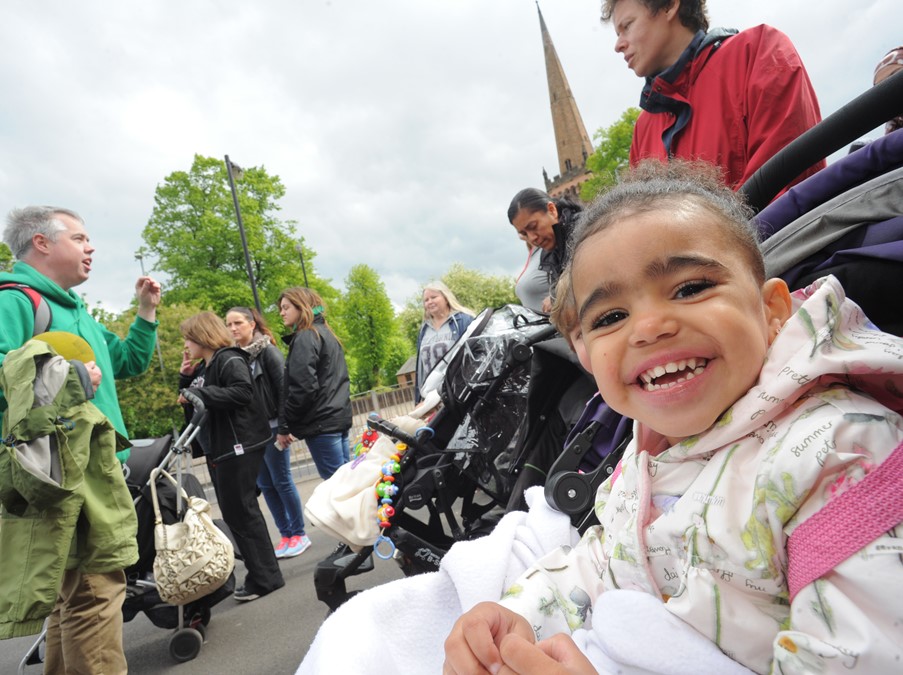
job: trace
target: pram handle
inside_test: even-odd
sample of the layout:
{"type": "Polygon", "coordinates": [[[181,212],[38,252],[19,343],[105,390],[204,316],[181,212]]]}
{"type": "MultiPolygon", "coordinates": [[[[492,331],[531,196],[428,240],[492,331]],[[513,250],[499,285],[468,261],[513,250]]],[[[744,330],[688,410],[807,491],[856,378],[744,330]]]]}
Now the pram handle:
{"type": "Polygon", "coordinates": [[[371,429],[392,437],[399,441],[404,443],[413,448],[421,448],[424,442],[428,440],[433,434],[433,430],[426,426],[419,428],[413,436],[403,430],[393,423],[381,417],[377,413],[371,412],[367,420],[367,426],[371,429]]]}
{"type": "Polygon", "coordinates": [[[190,425],[194,427],[200,427],[206,417],[206,407],[202,399],[188,389],[183,389],[179,392],[193,407],[194,413],[190,422],[190,425]]]}

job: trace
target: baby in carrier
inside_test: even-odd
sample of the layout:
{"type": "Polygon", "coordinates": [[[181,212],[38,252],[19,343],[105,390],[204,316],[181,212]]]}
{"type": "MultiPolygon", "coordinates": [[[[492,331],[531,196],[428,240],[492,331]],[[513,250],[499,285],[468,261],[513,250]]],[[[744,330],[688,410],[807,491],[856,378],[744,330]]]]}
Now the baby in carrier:
{"type": "Polygon", "coordinates": [[[832,276],[791,294],[782,279],[767,279],[748,209],[699,164],[643,164],[585,212],[571,240],[571,261],[553,318],[597,383],[601,396],[613,409],[635,421],[634,435],[618,467],[596,494],[595,510],[601,524],[588,529],[575,547],[564,547],[539,560],[496,602],[482,602],[461,616],[445,642],[445,673],[594,673],[602,664],[590,660],[569,635],[592,624],[594,605],[601,594],[620,588],[645,592],[739,663],[756,672],[892,672],[903,659],[903,564],[901,558],[903,471],[903,340],[876,330],[832,276]]]}

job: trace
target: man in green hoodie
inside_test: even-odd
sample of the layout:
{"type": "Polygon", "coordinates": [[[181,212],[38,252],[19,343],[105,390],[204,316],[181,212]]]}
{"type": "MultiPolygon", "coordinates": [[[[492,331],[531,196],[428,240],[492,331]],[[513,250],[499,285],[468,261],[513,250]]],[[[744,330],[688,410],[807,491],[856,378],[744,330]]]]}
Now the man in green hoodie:
{"type": "MultiPolygon", "coordinates": [[[[161,295],[160,283],[145,275],[137,281],[138,314],[125,340],[108,330],[92,317],[74,288],[89,278],[94,250],[81,217],[69,209],[33,206],[11,211],[2,237],[17,260],[10,274],[0,274],[0,283],[22,284],[37,290],[50,307],[52,319],[47,330],[73,333],[84,338],[94,352],[95,361],[86,364],[95,392],[92,401],[125,439],[127,434],[116,394],[115,379],[138,375],[146,370],[152,358],[156,336],[156,311],[161,295]]],[[[112,470],[113,456],[89,462],[84,472],[98,471],[99,483],[109,488],[108,494],[91,494],[93,514],[103,513],[105,532],[112,526],[121,534],[101,542],[90,536],[88,519],[81,518],[69,554],[58,599],[48,624],[45,672],[127,672],[122,646],[122,607],[126,587],[123,569],[137,561],[136,522],[134,508],[121,509],[125,490],[125,503],[132,506],[122,474],[112,470]],[[88,569],[80,563],[103,558],[103,569],[88,569]],[[112,549],[100,552],[87,549],[101,547],[112,549]]],[[[23,346],[34,334],[35,309],[26,294],[8,289],[0,292],[0,367],[8,352],[23,346]]],[[[127,450],[116,454],[123,463],[129,455],[127,450]]],[[[0,393],[0,410],[5,410],[7,403],[0,393]]]]}

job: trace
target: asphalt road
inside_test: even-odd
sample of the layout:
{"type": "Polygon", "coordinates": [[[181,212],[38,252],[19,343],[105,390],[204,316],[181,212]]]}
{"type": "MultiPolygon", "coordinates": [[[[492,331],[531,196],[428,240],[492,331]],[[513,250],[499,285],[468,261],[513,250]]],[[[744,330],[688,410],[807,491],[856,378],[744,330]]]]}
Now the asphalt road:
{"type": "MultiPolygon", "coordinates": [[[[280,561],[287,586],[272,594],[248,603],[240,603],[229,597],[213,607],[205,643],[196,659],[183,663],[176,663],[169,654],[169,640],[173,631],[156,627],[142,612],[124,625],[125,652],[131,675],[174,673],[181,675],[202,675],[227,673],[231,675],[294,674],[328,611],[326,605],[317,600],[313,582],[315,565],[332,552],[337,542],[309,525],[307,531],[314,545],[299,557],[280,561]]],[[[403,576],[395,563],[376,558],[374,571],[350,578],[347,584],[348,590],[365,589],[403,576]]],[[[0,641],[0,674],[11,675],[17,672],[18,664],[35,639],[31,637],[0,641]]],[[[304,502],[319,480],[315,478],[298,483],[304,502]]],[[[268,521],[271,538],[277,538],[268,510],[261,497],[261,508],[268,521]]],[[[236,577],[240,584],[245,572],[239,560],[236,564],[236,577]]],[[[29,675],[42,673],[41,666],[28,666],[24,672],[29,675]]]]}

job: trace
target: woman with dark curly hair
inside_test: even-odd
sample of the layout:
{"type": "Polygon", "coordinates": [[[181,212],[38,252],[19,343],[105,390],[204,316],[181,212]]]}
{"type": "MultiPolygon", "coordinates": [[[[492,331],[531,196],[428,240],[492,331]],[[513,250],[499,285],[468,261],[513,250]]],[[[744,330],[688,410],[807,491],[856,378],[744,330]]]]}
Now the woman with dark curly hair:
{"type": "Polygon", "coordinates": [[[515,290],[523,306],[546,313],[551,311],[555,285],[567,261],[567,241],[583,206],[565,197],[552,198],[544,191],[534,188],[525,188],[516,194],[510,203],[507,214],[519,237],[525,241],[530,248],[527,263],[517,282],[515,290]]]}

